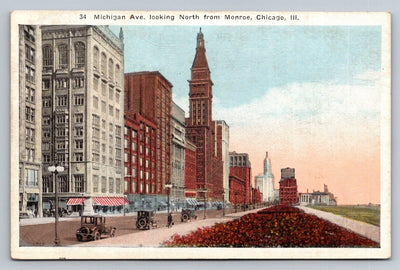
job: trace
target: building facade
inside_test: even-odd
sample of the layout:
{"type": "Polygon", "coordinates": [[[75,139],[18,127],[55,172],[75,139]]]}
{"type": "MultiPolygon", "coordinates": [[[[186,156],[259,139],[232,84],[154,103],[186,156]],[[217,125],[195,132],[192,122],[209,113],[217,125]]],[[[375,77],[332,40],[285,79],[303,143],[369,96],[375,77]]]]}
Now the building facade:
{"type": "Polygon", "coordinates": [[[185,193],[185,197],[190,198],[196,198],[197,196],[197,178],[196,173],[197,171],[196,166],[197,168],[196,155],[196,145],[188,139],[186,139],[185,154],[185,166],[184,173],[185,193]]]}
{"type": "Polygon", "coordinates": [[[166,194],[165,184],[171,183],[170,172],[171,158],[170,160],[171,150],[171,125],[172,103],[172,84],[160,73],[156,71],[152,72],[145,71],[125,74],[125,112],[137,112],[144,118],[156,124],[156,167],[156,194],[166,194]]]}
{"type": "Polygon", "coordinates": [[[263,196],[263,201],[266,202],[271,202],[275,200],[274,192],[275,182],[274,176],[272,172],[272,168],[270,159],[267,151],[266,154],[264,161],[264,167],[263,165],[264,170],[262,175],[259,175],[255,177],[255,187],[259,189],[262,192],[263,196]]]}
{"type": "Polygon", "coordinates": [[[229,178],[229,191],[230,189],[229,196],[229,202],[232,204],[246,204],[247,197],[246,194],[246,190],[247,184],[245,180],[235,175],[230,175],[229,178]]]}
{"type": "Polygon", "coordinates": [[[183,109],[173,102],[172,112],[171,131],[172,136],[171,153],[171,179],[172,187],[170,196],[172,200],[175,204],[182,204],[185,200],[185,155],[186,143],[185,120],[185,113],[183,109]]]}
{"type": "Polygon", "coordinates": [[[41,137],[42,85],[41,75],[42,69],[42,60],[41,31],[39,26],[27,25],[20,25],[19,28],[19,148],[19,208],[20,212],[27,213],[37,216],[42,216],[42,184],[41,177],[42,173],[41,158],[41,137]]]}
{"type": "Polygon", "coordinates": [[[230,162],[229,157],[229,127],[227,123],[223,120],[218,120],[216,121],[217,127],[217,148],[220,153],[223,164],[223,185],[222,183],[225,201],[229,201],[229,166],[230,162]]]}
{"type": "Polygon", "coordinates": [[[186,130],[187,136],[196,146],[196,175],[197,179],[196,183],[198,192],[197,197],[201,200],[222,200],[223,186],[223,169],[222,152],[218,156],[217,145],[217,126],[215,122],[212,118],[212,89],[213,83],[210,76],[210,72],[206,56],[206,52],[203,34],[200,29],[197,38],[196,54],[191,69],[191,78],[189,81],[190,92],[189,90],[189,116],[186,120],[186,130]]]}
{"type": "MultiPolygon", "coordinates": [[[[245,181],[244,194],[244,199],[243,203],[248,204],[251,202],[251,164],[249,159],[249,155],[246,153],[241,153],[231,152],[229,153],[230,161],[230,176],[234,176],[239,178],[245,181]]],[[[234,190],[230,190],[230,194],[232,192],[237,192],[234,190]]],[[[231,198],[231,194],[229,197],[231,198]]],[[[232,187],[231,185],[230,188],[232,187]]]]}
{"type": "Polygon", "coordinates": [[[77,26],[42,26],[42,58],[43,62],[42,81],[42,125],[43,201],[49,208],[54,202],[54,186],[53,175],[48,171],[48,167],[55,164],[63,166],[65,170],[57,175],[61,208],[68,204],[74,210],[93,212],[93,205],[99,206],[95,210],[104,211],[112,210],[108,206],[120,204],[124,189],[123,176],[123,149],[122,143],[124,122],[123,91],[124,87],[123,70],[123,37],[122,30],[118,39],[106,26],[77,26]],[[109,202],[100,199],[104,197],[112,198],[109,202]]]}
{"type": "Polygon", "coordinates": [[[293,168],[285,168],[281,169],[281,179],[279,183],[280,197],[280,204],[287,205],[293,205],[297,204],[297,195],[298,197],[297,188],[297,181],[295,177],[295,169],[293,168]]]}
{"type": "Polygon", "coordinates": [[[124,117],[125,118],[124,139],[124,145],[125,187],[124,191],[127,196],[129,201],[133,203],[133,206],[137,205],[141,199],[134,195],[136,194],[143,195],[156,194],[156,141],[156,124],[146,119],[137,113],[127,112],[124,117]]]}
{"type": "Polygon", "coordinates": [[[331,206],[336,206],[337,202],[335,197],[333,193],[329,192],[328,189],[327,185],[324,185],[324,191],[322,192],[318,191],[314,191],[311,193],[299,193],[299,203],[300,205],[331,206]]]}

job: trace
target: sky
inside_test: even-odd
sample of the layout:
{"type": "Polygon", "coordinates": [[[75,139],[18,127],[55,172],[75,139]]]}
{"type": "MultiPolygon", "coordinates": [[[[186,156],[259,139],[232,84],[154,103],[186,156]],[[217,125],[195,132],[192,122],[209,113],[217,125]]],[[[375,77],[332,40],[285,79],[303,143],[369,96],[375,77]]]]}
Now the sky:
{"type": "MultiPolygon", "coordinates": [[[[339,204],[380,203],[380,136],[381,30],[380,26],[202,26],[207,57],[213,83],[213,120],[226,120],[230,128],[230,151],[249,153],[253,177],[261,173],[266,150],[268,151],[276,181],[274,188],[278,188],[281,167],[295,167],[299,192],[322,190],[325,183],[335,195],[339,204]]],[[[190,69],[195,55],[196,37],[200,26],[123,26],[125,49],[124,72],[147,71],[160,71],[173,85],[173,100],[188,113],[190,69]]],[[[119,27],[109,26],[118,35],[119,27]]]]}

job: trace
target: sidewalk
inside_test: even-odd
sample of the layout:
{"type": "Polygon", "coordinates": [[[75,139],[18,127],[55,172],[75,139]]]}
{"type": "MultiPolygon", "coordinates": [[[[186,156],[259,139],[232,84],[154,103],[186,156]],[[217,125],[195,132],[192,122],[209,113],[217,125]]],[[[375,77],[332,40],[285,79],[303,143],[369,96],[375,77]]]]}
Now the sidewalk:
{"type": "Polygon", "coordinates": [[[139,232],[116,237],[114,238],[108,238],[97,241],[85,242],[75,246],[107,246],[130,247],[160,247],[162,243],[170,239],[174,234],[185,235],[199,228],[206,227],[210,227],[218,223],[225,222],[239,218],[246,214],[253,213],[258,211],[261,209],[250,210],[250,211],[227,214],[225,217],[211,218],[203,220],[200,216],[196,221],[185,223],[183,223],[176,221],[174,226],[170,228],[164,227],[139,232]]]}
{"type": "Polygon", "coordinates": [[[322,211],[302,206],[296,206],[308,214],[312,214],[316,216],[331,222],[347,229],[353,232],[363,236],[369,239],[378,243],[380,242],[380,227],[376,226],[366,223],[347,218],[327,212],[322,211]]]}

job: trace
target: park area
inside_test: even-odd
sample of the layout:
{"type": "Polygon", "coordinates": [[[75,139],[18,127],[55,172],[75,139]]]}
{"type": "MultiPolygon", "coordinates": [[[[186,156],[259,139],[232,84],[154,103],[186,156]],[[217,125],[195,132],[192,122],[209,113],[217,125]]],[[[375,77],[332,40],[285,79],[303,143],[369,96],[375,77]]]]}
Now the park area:
{"type": "Polygon", "coordinates": [[[380,226],[380,205],[349,205],[347,206],[316,206],[312,208],[322,211],[329,212],[333,214],[338,215],[355,220],[360,221],[371,224],[376,226],[380,226]]]}
{"type": "Polygon", "coordinates": [[[164,242],[164,246],[175,247],[379,247],[378,243],[361,236],[323,219],[319,218],[314,215],[304,213],[302,210],[293,207],[278,205],[258,211],[258,212],[245,215],[243,217],[224,223],[219,223],[211,227],[199,228],[197,230],[185,235],[173,235],[172,240],[164,242]]]}

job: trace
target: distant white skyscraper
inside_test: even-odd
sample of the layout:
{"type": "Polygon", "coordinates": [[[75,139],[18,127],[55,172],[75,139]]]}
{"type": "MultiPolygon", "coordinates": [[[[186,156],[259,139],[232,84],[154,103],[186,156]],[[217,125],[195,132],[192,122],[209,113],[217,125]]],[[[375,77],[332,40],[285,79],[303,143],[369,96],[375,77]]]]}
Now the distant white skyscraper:
{"type": "Polygon", "coordinates": [[[262,175],[259,175],[255,177],[256,187],[257,188],[263,193],[263,201],[270,202],[274,201],[275,200],[274,191],[274,176],[272,173],[272,169],[271,162],[268,156],[268,152],[266,152],[266,156],[264,160],[264,171],[262,175]]]}

